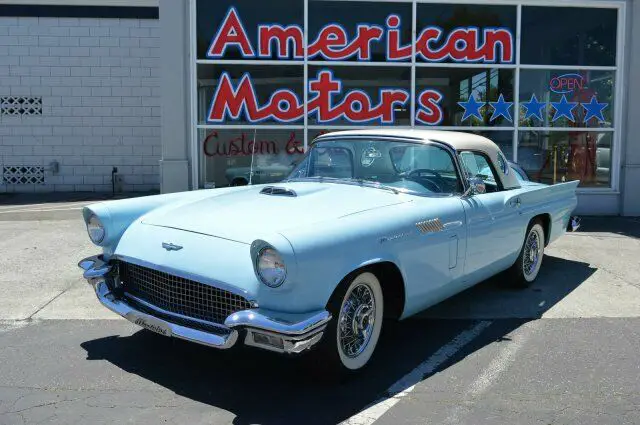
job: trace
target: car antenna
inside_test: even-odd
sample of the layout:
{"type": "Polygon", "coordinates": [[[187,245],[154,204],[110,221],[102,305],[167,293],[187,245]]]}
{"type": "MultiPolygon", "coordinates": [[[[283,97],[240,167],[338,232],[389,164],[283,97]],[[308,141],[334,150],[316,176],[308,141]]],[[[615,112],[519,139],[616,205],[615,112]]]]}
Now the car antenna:
{"type": "Polygon", "coordinates": [[[249,185],[251,185],[252,184],[253,168],[254,157],[255,149],[256,135],[257,129],[254,129],[253,141],[252,146],[250,171],[249,178],[249,185]]]}

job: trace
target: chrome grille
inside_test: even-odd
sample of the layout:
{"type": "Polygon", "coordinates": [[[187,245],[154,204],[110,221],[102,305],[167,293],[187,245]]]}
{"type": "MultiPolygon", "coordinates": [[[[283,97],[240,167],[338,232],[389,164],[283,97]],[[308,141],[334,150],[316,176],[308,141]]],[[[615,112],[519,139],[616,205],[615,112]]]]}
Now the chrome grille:
{"type": "Polygon", "coordinates": [[[118,265],[118,269],[124,292],[166,311],[201,320],[222,324],[229,315],[235,312],[251,308],[251,303],[243,297],[221,289],[149,268],[121,261],[118,265]]]}

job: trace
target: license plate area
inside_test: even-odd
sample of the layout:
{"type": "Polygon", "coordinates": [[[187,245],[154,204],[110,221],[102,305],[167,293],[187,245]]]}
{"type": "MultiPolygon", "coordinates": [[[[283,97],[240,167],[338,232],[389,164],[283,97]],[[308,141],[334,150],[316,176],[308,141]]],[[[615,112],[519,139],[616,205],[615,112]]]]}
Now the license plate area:
{"type": "Polygon", "coordinates": [[[137,313],[128,313],[126,318],[133,323],[146,329],[164,336],[171,337],[173,333],[167,324],[150,316],[137,313]]]}

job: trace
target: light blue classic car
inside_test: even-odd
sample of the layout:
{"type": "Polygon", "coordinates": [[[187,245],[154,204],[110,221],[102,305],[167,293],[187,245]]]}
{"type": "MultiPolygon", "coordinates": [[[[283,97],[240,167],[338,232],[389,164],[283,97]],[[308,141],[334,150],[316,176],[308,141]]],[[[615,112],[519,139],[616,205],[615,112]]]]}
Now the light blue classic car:
{"type": "Polygon", "coordinates": [[[337,371],[354,372],[367,365],[377,345],[385,318],[402,320],[503,271],[505,281],[522,288],[537,278],[546,246],[579,224],[573,216],[578,181],[554,185],[524,184],[494,142],[478,135],[442,131],[371,129],[328,133],[315,139],[305,157],[284,181],[276,184],[202,190],[104,202],[88,206],[82,211],[91,241],[102,248],[102,254],[82,260],[79,264],[102,305],[136,324],[161,334],[224,349],[243,344],[283,353],[315,352],[337,371]]]}

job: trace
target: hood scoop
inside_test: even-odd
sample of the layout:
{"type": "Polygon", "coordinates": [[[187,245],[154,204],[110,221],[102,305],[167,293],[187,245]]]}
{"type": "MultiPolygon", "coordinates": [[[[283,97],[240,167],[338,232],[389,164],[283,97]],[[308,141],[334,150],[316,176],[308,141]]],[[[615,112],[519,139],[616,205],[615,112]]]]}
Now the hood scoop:
{"type": "Polygon", "coordinates": [[[260,191],[260,194],[273,196],[296,197],[298,196],[295,191],[289,188],[272,186],[267,186],[260,191]]]}

